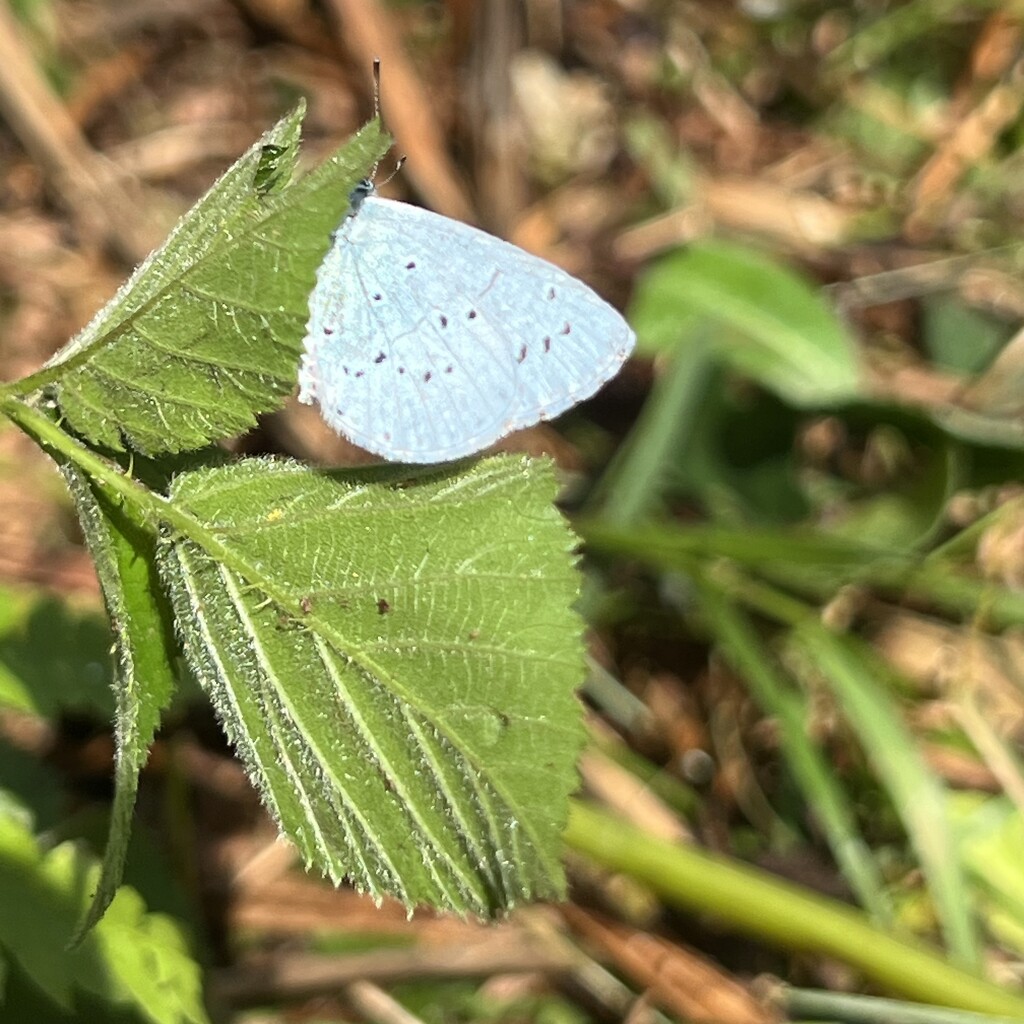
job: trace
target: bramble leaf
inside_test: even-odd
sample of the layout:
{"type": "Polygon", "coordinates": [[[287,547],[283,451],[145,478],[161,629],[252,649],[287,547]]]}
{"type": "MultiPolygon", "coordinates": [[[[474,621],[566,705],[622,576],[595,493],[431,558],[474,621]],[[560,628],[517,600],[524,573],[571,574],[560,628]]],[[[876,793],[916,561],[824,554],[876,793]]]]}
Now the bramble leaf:
{"type": "Polygon", "coordinates": [[[281,462],[255,460],[180,475],[170,495],[203,529],[167,542],[162,561],[191,668],[208,692],[262,798],[304,856],[336,881],[347,877],[362,891],[486,915],[530,898],[559,895],[563,887],[560,840],[582,737],[580,708],[573,692],[583,676],[579,621],[571,606],[579,588],[571,554],[575,541],[554,505],[555,482],[548,463],[506,457],[486,460],[468,468],[425,471],[409,480],[409,469],[378,468],[357,481],[281,462]]]}
{"type": "Polygon", "coordinates": [[[289,185],[284,183],[294,158],[304,108],[301,104],[249,149],[178,224],[163,246],[147,259],[96,317],[40,371],[17,383],[12,392],[27,394],[44,387],[52,389],[65,420],[90,441],[118,451],[126,447],[150,454],[193,449],[255,425],[255,414],[273,409],[294,386],[314,274],[348,205],[349,192],[389,144],[375,120],[317,169],[289,185]]]}

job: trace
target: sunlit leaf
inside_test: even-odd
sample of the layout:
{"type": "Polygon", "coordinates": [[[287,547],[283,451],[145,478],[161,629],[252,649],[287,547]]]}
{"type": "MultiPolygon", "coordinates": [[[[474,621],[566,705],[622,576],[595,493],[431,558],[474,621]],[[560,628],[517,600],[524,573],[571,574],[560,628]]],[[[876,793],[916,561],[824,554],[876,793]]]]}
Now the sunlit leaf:
{"type": "Polygon", "coordinates": [[[98,921],[113,899],[121,878],[130,835],[139,777],[163,711],[171,699],[175,683],[173,664],[176,656],[166,599],[161,593],[155,562],[155,537],[131,522],[121,509],[108,502],[74,466],[66,465],[64,470],[95,565],[113,627],[117,669],[114,688],[116,714],[115,794],[102,867],[94,898],[75,941],[98,921]]]}
{"type": "Polygon", "coordinates": [[[149,257],[89,325],[40,371],[17,384],[23,394],[47,385],[54,391],[62,413],[73,428],[91,441],[117,450],[125,446],[147,453],[182,451],[252,427],[257,413],[275,408],[294,385],[307,315],[307,298],[331,234],[348,206],[349,191],[388,146],[377,122],[372,122],[328,161],[299,181],[284,185],[297,145],[303,110],[302,105],[262,137],[182,219],[162,247],[149,257]]]}
{"type": "Polygon", "coordinates": [[[181,475],[171,497],[204,526],[202,534],[169,542],[163,564],[189,659],[269,809],[309,863],[374,895],[486,914],[532,897],[559,895],[562,889],[560,837],[581,740],[580,709],[573,692],[583,676],[579,621],[571,608],[578,586],[571,553],[574,541],[554,506],[555,484],[548,463],[497,457],[462,471],[435,470],[410,481],[387,468],[359,482],[273,461],[245,461],[226,468],[181,475]]]}

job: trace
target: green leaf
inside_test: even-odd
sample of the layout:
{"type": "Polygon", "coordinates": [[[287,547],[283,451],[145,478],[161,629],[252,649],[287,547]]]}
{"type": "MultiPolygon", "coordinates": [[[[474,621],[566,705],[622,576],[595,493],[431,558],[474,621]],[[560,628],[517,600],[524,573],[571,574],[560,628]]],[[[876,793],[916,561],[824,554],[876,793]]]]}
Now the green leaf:
{"type": "Polygon", "coordinates": [[[97,872],[94,861],[68,842],[44,855],[18,815],[0,805],[0,948],[56,1005],[70,1009],[79,993],[91,994],[108,1004],[131,1007],[155,1024],[178,1024],[207,1022],[201,999],[201,973],[198,965],[190,956],[177,926],[166,916],[147,913],[136,892],[122,887],[105,917],[73,952],[65,947],[76,925],[86,911],[97,872]]]}
{"type": "Polygon", "coordinates": [[[676,465],[687,462],[693,433],[710,379],[706,323],[696,323],[692,343],[675,352],[656,381],[654,388],[626,442],[616,455],[601,481],[590,503],[608,523],[625,525],[644,518],[651,518],[663,503],[668,482],[676,465]]]}
{"type": "Polygon", "coordinates": [[[278,190],[286,185],[293,171],[298,149],[293,145],[281,145],[270,143],[261,144],[259,159],[253,177],[254,188],[262,196],[278,190]]]}
{"type": "Polygon", "coordinates": [[[409,480],[407,468],[382,467],[357,481],[265,459],[181,475],[172,489],[172,500],[204,526],[199,542],[180,535],[167,543],[163,564],[190,665],[208,692],[264,801],[305,858],[338,882],[345,876],[377,898],[389,893],[411,906],[421,902],[488,915],[530,898],[562,894],[561,835],[583,735],[574,690],[582,678],[581,624],[571,608],[579,587],[571,553],[575,541],[554,506],[555,483],[549,463],[497,457],[464,469],[429,470],[409,480]]]}
{"type": "Polygon", "coordinates": [[[833,502],[824,524],[828,533],[882,549],[906,552],[924,550],[947,528],[948,503],[953,494],[965,485],[965,459],[961,449],[931,429],[906,431],[882,422],[871,431],[870,443],[879,460],[888,460],[890,480],[886,488],[875,493],[833,502]]]}
{"type": "Polygon", "coordinates": [[[670,345],[680,322],[700,313],[734,329],[717,335],[720,356],[794,405],[802,407],[834,404],[855,398],[860,391],[856,352],[848,334],[814,289],[793,272],[748,249],[721,243],[706,243],[666,257],[645,274],[630,314],[642,347],[649,351],[670,345]]]}
{"type": "Polygon", "coordinates": [[[954,372],[974,374],[983,372],[985,368],[1011,340],[1011,332],[1005,322],[964,303],[960,298],[947,295],[926,296],[921,300],[922,322],[922,344],[934,365],[954,372]]]}
{"type": "Polygon", "coordinates": [[[811,660],[825,678],[893,801],[919,857],[952,957],[975,970],[979,962],[979,936],[961,864],[956,852],[945,793],[940,782],[929,771],[893,700],[880,681],[890,674],[867,646],[848,636],[834,634],[809,618],[791,633],[792,643],[811,660]]]}
{"type": "Polygon", "coordinates": [[[253,426],[256,413],[274,409],[294,385],[315,271],[347,206],[350,190],[389,144],[375,120],[313,173],[287,186],[283,184],[295,155],[303,112],[302,105],[262,137],[181,220],[162,248],[148,258],[93,321],[39,372],[17,383],[11,391],[24,394],[51,386],[65,420],[90,441],[118,451],[126,446],[148,454],[188,450],[253,426]]]}
{"type": "Polygon", "coordinates": [[[1024,877],[1020,869],[1020,852],[1024,847],[1024,820],[1011,800],[1004,796],[988,797],[976,792],[950,794],[952,811],[956,819],[961,858],[979,894],[986,925],[1001,943],[1013,946],[1019,954],[1024,948],[1024,877]]]}
{"type": "Polygon", "coordinates": [[[89,550],[93,558],[114,632],[117,670],[115,682],[116,718],[115,792],[100,878],[89,911],[73,941],[77,942],[98,921],[113,900],[122,876],[141,769],[144,765],[163,710],[169,702],[176,686],[173,665],[176,654],[173,632],[157,574],[155,536],[130,521],[122,509],[110,502],[78,469],[67,462],[62,468],[75,502],[89,550]]]}
{"type": "Polygon", "coordinates": [[[98,610],[75,609],[36,588],[0,587],[0,704],[50,719],[56,718],[62,711],[73,710],[91,715],[99,719],[109,719],[113,710],[111,695],[110,633],[108,625],[98,610]]]}
{"type": "Polygon", "coordinates": [[[696,499],[705,510],[708,519],[722,525],[755,524],[759,527],[805,523],[811,510],[805,481],[802,477],[797,439],[804,417],[768,391],[730,386],[731,372],[719,362],[710,375],[685,449],[678,449],[672,478],[675,500],[696,499]]]}
{"type": "Polygon", "coordinates": [[[0,779],[7,794],[29,813],[28,820],[39,830],[51,829],[58,825],[67,813],[67,795],[62,779],[55,766],[44,762],[36,755],[15,747],[0,738],[0,779]]]}
{"type": "Polygon", "coordinates": [[[776,724],[786,763],[804,794],[843,874],[861,903],[879,926],[892,927],[892,908],[869,846],[858,830],[854,811],[827,758],[808,731],[809,703],[787,683],[773,652],[745,612],[707,582],[700,588],[702,612],[725,658],[742,674],[746,687],[762,709],[776,724]]]}

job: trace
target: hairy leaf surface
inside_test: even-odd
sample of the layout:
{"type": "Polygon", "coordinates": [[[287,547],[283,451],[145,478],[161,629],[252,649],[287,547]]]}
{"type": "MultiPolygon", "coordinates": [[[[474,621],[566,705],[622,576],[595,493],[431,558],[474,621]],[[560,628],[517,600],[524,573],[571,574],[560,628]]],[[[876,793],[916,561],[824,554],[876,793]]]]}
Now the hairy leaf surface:
{"type": "Polygon", "coordinates": [[[127,447],[149,454],[190,450],[255,425],[255,414],[275,408],[294,385],[314,273],[347,206],[350,190],[388,146],[376,120],[316,170],[288,186],[284,184],[294,159],[303,112],[302,105],[262,137],[181,220],[163,246],[149,257],[84,330],[57,354],[44,369],[18,383],[23,394],[46,386],[54,390],[62,413],[73,428],[93,442],[118,450],[127,447]]]}
{"type": "Polygon", "coordinates": [[[179,476],[171,496],[210,531],[205,543],[179,537],[166,545],[163,563],[192,668],[211,695],[230,736],[267,805],[308,862],[375,895],[484,914],[497,912],[520,900],[561,893],[560,840],[582,735],[575,689],[582,676],[580,622],[571,608],[578,586],[571,553],[575,541],[552,503],[556,487],[548,463],[501,457],[460,470],[425,471],[410,481],[388,467],[369,472],[360,483],[286,463],[254,460],[179,476]]]}

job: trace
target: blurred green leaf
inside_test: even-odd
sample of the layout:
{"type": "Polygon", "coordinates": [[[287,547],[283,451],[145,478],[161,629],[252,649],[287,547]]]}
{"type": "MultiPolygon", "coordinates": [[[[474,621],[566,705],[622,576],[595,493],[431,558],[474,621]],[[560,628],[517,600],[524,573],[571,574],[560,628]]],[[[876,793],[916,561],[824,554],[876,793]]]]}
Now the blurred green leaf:
{"type": "Polygon", "coordinates": [[[710,374],[707,356],[706,327],[697,323],[696,328],[700,335],[690,344],[680,346],[667,362],[644,406],[641,416],[600,482],[590,503],[608,522],[629,523],[658,512],[665,495],[666,483],[676,465],[686,463],[694,426],[705,394],[710,374]]]}
{"type": "MultiPolygon", "coordinates": [[[[981,17],[985,10],[997,6],[996,0],[910,0],[892,7],[868,9],[856,29],[828,55],[830,63],[845,75],[865,72],[874,65],[896,56],[898,50],[909,55],[921,50],[920,42],[940,29],[952,25],[961,26],[965,16],[981,17]]],[[[921,59],[934,59],[931,53],[925,53],[921,59]]]]}
{"type": "Polygon", "coordinates": [[[957,826],[961,856],[974,884],[982,893],[984,910],[989,927],[1005,941],[1013,944],[1019,953],[1024,953],[1024,875],[1021,871],[1021,852],[1024,848],[1024,819],[1019,808],[1004,796],[990,797],[979,794],[951,794],[957,826]]]}
{"type": "Polygon", "coordinates": [[[870,849],[857,827],[856,814],[825,755],[808,732],[810,711],[803,695],[784,681],[776,658],[746,615],[711,585],[701,589],[703,615],[727,659],[742,675],[755,700],[777,724],[785,762],[803,792],[817,824],[823,829],[835,860],[859,901],[869,912],[875,924],[891,926],[893,919],[892,908],[870,849]]]}
{"type": "Polygon", "coordinates": [[[642,350],[650,352],[676,345],[685,319],[699,315],[723,325],[714,337],[719,357],[798,407],[832,405],[857,397],[860,387],[856,351],[849,335],[815,290],[793,272],[751,250],[716,241],[695,246],[662,259],[643,275],[630,314],[642,350]]]}
{"type": "Polygon", "coordinates": [[[68,603],[37,590],[2,588],[0,592],[0,704],[53,720],[61,711],[84,711],[101,720],[113,718],[112,668],[110,654],[110,627],[98,611],[77,611],[68,603]]]}
{"type": "Polygon", "coordinates": [[[946,513],[949,499],[964,483],[964,458],[961,450],[927,424],[912,435],[882,422],[872,430],[868,439],[874,461],[881,464],[882,484],[870,495],[848,497],[832,505],[823,523],[827,532],[881,548],[907,552],[925,549],[947,525],[946,513]]]}
{"type": "Polygon", "coordinates": [[[89,994],[113,1008],[133,1008],[154,1024],[205,1024],[207,1018],[202,1005],[200,968],[189,955],[176,925],[169,918],[147,913],[136,893],[127,888],[120,889],[106,916],[73,952],[65,948],[75,928],[88,909],[98,870],[92,859],[70,844],[63,844],[45,854],[21,820],[0,808],[0,948],[55,1005],[72,1009],[79,993],[89,994]]]}
{"type": "Polygon", "coordinates": [[[979,373],[992,361],[1011,338],[1012,332],[1008,324],[969,306],[959,297],[941,295],[925,297],[922,301],[922,343],[936,366],[965,374],[979,373]]]}
{"type": "Polygon", "coordinates": [[[696,166],[662,118],[640,113],[633,116],[624,126],[625,144],[633,161],[643,168],[655,196],[662,205],[669,208],[682,206],[695,200],[696,166]]]}
{"type": "Polygon", "coordinates": [[[61,818],[65,800],[60,781],[55,769],[38,758],[12,746],[0,739],[0,786],[29,812],[32,825],[39,831],[45,831],[54,827],[61,818]]]}
{"type": "Polygon", "coordinates": [[[979,939],[972,905],[954,842],[943,787],[925,765],[914,738],[904,724],[901,713],[881,682],[890,674],[875,654],[852,637],[834,634],[813,620],[807,620],[792,632],[792,642],[824,678],[864,748],[881,781],[889,793],[919,857],[950,953],[960,964],[976,970],[980,962],[979,939]]]}
{"type": "Polygon", "coordinates": [[[773,394],[751,387],[729,387],[729,372],[720,366],[710,377],[685,451],[678,452],[672,478],[679,493],[698,498],[709,519],[724,525],[755,524],[760,527],[800,523],[812,510],[799,475],[800,461],[796,449],[801,416],[773,394]]]}

